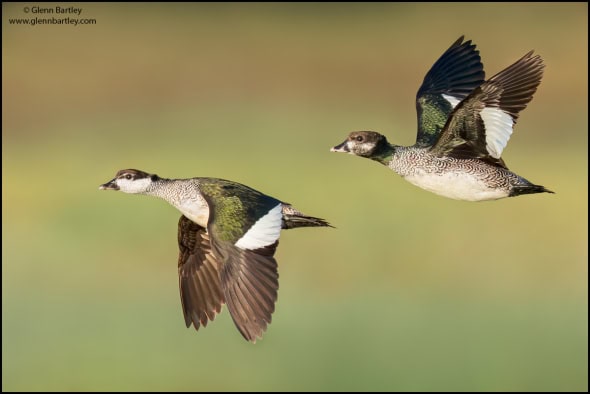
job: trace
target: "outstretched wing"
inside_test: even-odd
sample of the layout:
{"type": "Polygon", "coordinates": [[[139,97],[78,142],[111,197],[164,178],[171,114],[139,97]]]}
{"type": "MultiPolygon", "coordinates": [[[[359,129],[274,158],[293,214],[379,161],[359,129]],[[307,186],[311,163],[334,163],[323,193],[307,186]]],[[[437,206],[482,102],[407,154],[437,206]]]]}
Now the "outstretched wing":
{"type": "Polygon", "coordinates": [[[212,253],[209,237],[205,229],[182,215],[179,221],[178,240],[180,253],[178,262],[180,294],[185,321],[187,328],[192,323],[197,331],[201,325],[206,326],[209,320],[213,321],[217,313],[221,312],[221,307],[224,302],[224,296],[221,288],[220,275],[220,266],[212,253]]]}
{"type": "Polygon", "coordinates": [[[464,37],[462,35],[435,63],[426,75],[422,84],[417,93],[416,102],[417,115],[418,119],[417,145],[425,147],[434,144],[454,107],[485,81],[485,75],[479,52],[470,40],[462,43],[464,37]]]}
{"type": "Polygon", "coordinates": [[[210,208],[208,228],[213,253],[222,264],[220,274],[223,294],[234,323],[245,339],[254,342],[263,334],[271,320],[271,316],[274,311],[278,290],[278,278],[277,263],[274,257],[283,221],[282,206],[281,202],[245,186],[231,182],[217,180],[211,184],[202,181],[200,187],[210,208]]]}
{"type": "Polygon", "coordinates": [[[511,135],[519,114],[531,100],[542,78],[544,65],[540,55],[533,56],[531,51],[516,62],[487,81],[479,87],[458,105],[450,116],[439,139],[432,148],[432,153],[442,156],[449,156],[459,158],[480,158],[498,166],[506,167],[501,159],[501,154],[511,135]]]}
{"type": "Polygon", "coordinates": [[[240,248],[234,245],[223,243],[213,243],[215,253],[223,258],[224,263],[221,275],[222,286],[228,309],[236,326],[245,339],[252,342],[256,342],[257,338],[261,338],[267,327],[271,322],[277,298],[278,288],[278,276],[277,263],[273,256],[279,241],[275,241],[273,244],[252,250],[240,248]]]}

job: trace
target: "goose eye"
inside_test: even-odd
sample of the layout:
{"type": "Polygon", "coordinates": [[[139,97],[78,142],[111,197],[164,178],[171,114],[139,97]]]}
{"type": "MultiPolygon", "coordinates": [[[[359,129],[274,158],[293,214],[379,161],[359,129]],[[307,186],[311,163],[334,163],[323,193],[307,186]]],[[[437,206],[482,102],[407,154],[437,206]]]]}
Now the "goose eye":
{"type": "Polygon", "coordinates": [[[363,137],[362,136],[358,136],[354,139],[356,139],[356,141],[361,142],[363,141],[363,137]]]}
{"type": "Polygon", "coordinates": [[[130,180],[132,179],[132,176],[130,174],[126,174],[125,177],[125,179],[130,180]]]}

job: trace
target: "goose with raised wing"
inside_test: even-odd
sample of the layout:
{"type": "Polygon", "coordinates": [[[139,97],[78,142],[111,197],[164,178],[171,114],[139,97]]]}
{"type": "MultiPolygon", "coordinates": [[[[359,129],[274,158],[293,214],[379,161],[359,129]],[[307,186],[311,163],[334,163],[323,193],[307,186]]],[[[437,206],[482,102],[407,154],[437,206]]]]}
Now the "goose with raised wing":
{"type": "Polygon", "coordinates": [[[472,201],[493,200],[525,194],[553,192],[540,185],[535,184],[509,170],[501,155],[508,142],[520,113],[532,99],[542,78],[544,66],[541,57],[530,52],[501,72],[486,80],[481,59],[475,45],[460,37],[435,63],[425,77],[416,97],[418,120],[417,140],[413,146],[402,146],[390,144],[384,135],[374,131],[355,131],[350,133],[345,141],[334,147],[330,151],[347,153],[377,161],[394,171],[411,183],[426,190],[452,199],[472,201]]]}

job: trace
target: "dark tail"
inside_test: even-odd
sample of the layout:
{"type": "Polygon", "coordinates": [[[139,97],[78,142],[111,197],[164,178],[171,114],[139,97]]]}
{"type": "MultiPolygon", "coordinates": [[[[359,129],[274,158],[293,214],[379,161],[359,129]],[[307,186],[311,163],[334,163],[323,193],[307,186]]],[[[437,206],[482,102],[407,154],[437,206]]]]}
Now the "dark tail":
{"type": "Polygon", "coordinates": [[[547,189],[543,186],[530,184],[531,185],[523,185],[515,186],[510,190],[509,197],[514,197],[520,195],[527,194],[544,193],[542,192],[551,193],[555,194],[554,193],[553,191],[547,189]]]}
{"type": "Polygon", "coordinates": [[[283,216],[282,221],[282,229],[290,229],[300,227],[333,227],[326,220],[319,218],[308,216],[297,210],[289,204],[283,202],[282,208],[282,212],[283,216]]]}
{"type": "Polygon", "coordinates": [[[322,227],[324,226],[329,227],[333,227],[326,220],[319,218],[304,215],[299,213],[299,214],[283,214],[282,229],[289,229],[301,227],[322,227]]]}

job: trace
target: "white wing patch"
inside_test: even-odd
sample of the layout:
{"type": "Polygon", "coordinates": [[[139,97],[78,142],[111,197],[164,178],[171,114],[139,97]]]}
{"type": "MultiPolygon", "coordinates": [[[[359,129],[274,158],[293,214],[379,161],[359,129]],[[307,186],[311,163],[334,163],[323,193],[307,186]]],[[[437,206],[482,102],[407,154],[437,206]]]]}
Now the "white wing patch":
{"type": "Polygon", "coordinates": [[[272,209],[264,216],[259,219],[235,244],[238,247],[244,249],[252,250],[264,247],[273,243],[279,238],[282,224],[282,204],[279,204],[272,209]]]}
{"type": "Polygon", "coordinates": [[[487,107],[481,111],[481,117],[484,123],[486,136],[486,147],[489,154],[493,157],[499,159],[513,131],[514,122],[511,116],[499,108],[487,107]]]}
{"type": "Polygon", "coordinates": [[[452,96],[444,94],[442,94],[443,98],[447,100],[451,105],[454,109],[460,102],[460,100],[452,96]]]}

